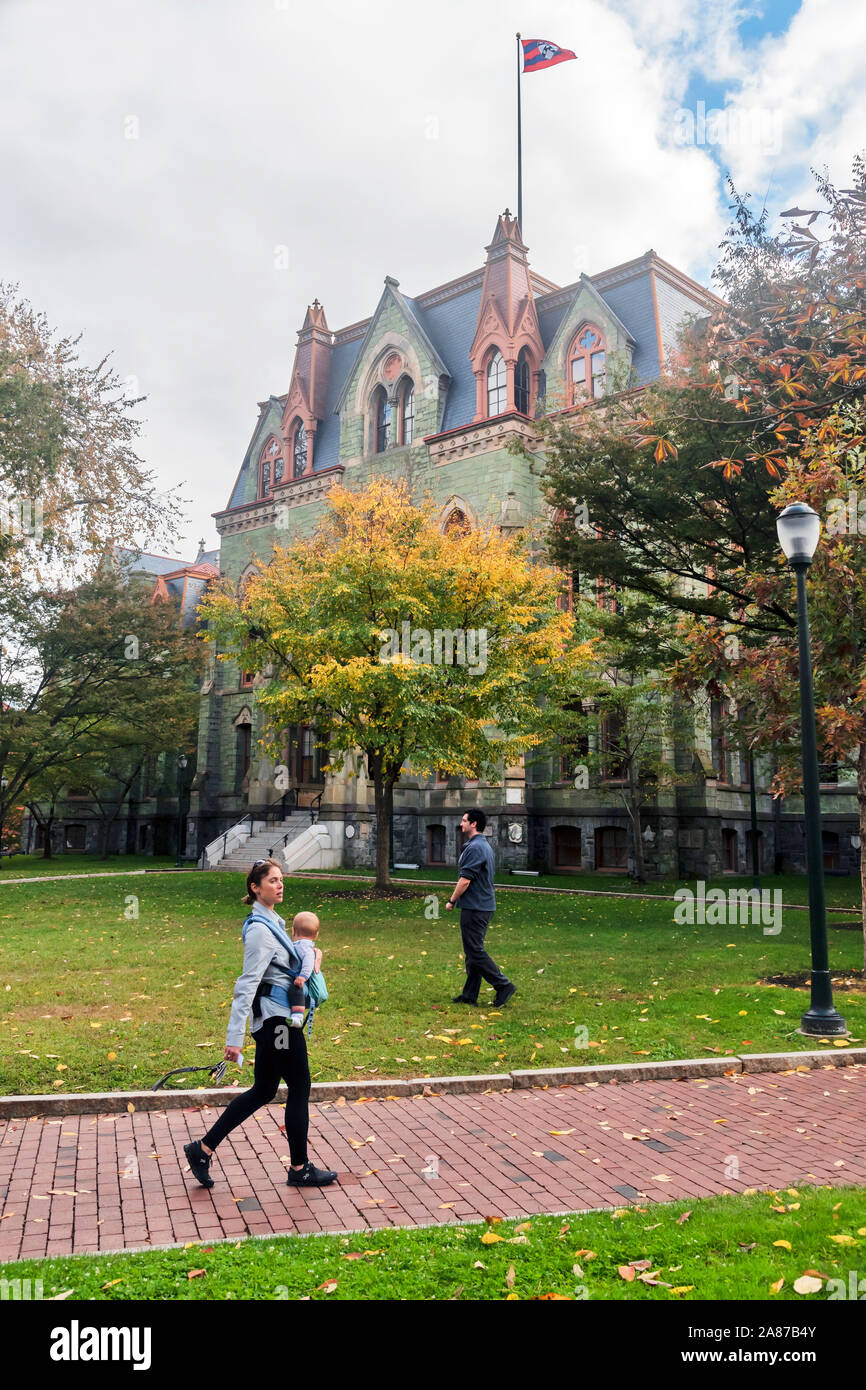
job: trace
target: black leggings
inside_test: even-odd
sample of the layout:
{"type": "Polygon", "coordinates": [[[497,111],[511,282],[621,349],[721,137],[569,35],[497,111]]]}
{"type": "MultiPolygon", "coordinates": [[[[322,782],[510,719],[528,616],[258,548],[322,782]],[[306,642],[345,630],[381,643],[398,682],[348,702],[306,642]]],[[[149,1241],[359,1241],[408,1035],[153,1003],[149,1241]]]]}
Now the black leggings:
{"type": "Polygon", "coordinates": [[[274,1017],[265,1020],[262,1026],[252,1034],[256,1044],[253,1086],[233,1100],[201,1141],[213,1150],[228,1133],[242,1123],[259,1108],[273,1100],[281,1079],[286,1081],[288,1089],[285,1111],[285,1131],[289,1146],[291,1163],[297,1165],[307,1163],[307,1141],[309,1121],[309,1100],[311,1084],[304,1029],[291,1027],[287,1019],[274,1017]]]}

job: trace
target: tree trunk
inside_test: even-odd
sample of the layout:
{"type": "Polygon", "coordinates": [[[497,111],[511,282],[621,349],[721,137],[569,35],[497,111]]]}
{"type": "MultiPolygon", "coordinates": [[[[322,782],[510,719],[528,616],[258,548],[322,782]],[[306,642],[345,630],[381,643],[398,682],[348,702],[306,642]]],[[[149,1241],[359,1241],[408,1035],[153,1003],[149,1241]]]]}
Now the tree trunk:
{"type": "Polygon", "coordinates": [[[377,771],[373,774],[376,818],[376,888],[387,889],[390,885],[390,845],[393,808],[393,782],[377,771]]]}
{"type": "MultiPolygon", "coordinates": [[[[633,758],[629,757],[628,762],[628,789],[627,808],[632,824],[634,843],[634,876],[636,881],[642,884],[646,882],[646,876],[643,843],[641,832],[641,812],[639,791],[636,782],[635,766],[633,758]]],[[[628,756],[629,750],[628,741],[626,741],[626,751],[628,756]]]]}
{"type": "Polygon", "coordinates": [[[864,970],[866,970],[866,740],[860,746],[858,757],[857,778],[860,846],[861,913],[861,917],[864,940],[864,970]]]}

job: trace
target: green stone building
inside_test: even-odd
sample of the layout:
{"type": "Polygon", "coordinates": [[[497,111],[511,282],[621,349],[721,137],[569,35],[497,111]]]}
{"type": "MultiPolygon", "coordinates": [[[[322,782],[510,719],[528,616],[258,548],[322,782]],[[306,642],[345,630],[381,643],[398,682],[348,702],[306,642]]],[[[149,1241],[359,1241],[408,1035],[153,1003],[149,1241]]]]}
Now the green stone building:
{"type": "MultiPolygon", "coordinates": [[[[659,374],[685,320],[708,313],[714,296],[653,252],[563,287],[531,269],[518,224],[507,212],[498,218],[484,264],[457,279],[411,297],[388,275],[371,317],[333,332],[317,299],[306,311],[286,394],[264,400],[225,509],[216,513],[220,574],[239,584],[255,557],[267,557],[276,543],[313,533],[333,483],[362,488],[375,473],[407,480],[419,497],[430,494],[439,506],[442,526],[492,523],[513,532],[546,512],[536,476],[505,447],[516,438],[532,446],[534,418],[543,411],[572,409],[613,389],[644,384],[659,374]]],[[[348,772],[324,778],[313,729],[293,728],[278,764],[262,755],[255,678],[229,663],[214,662],[202,687],[197,769],[190,796],[188,849],[204,865],[245,866],[278,847],[289,869],[374,863],[372,785],[348,772]]],[[[571,771],[553,749],[550,757],[508,769],[502,786],[406,776],[395,790],[394,860],[422,865],[457,863],[461,810],[470,803],[483,805],[500,868],[578,871],[627,868],[632,856],[627,817],[616,785],[605,781],[576,790],[571,771]]],[[[644,841],[648,870],[696,876],[748,870],[749,794],[746,769],[724,746],[724,713],[720,708],[679,757],[698,761],[698,783],[673,790],[649,811],[644,841]]],[[[800,803],[775,804],[763,789],[758,796],[761,855],[764,869],[803,868],[805,854],[800,803]]],[[[859,856],[852,789],[825,787],[825,860],[828,870],[853,871],[859,856]]]]}

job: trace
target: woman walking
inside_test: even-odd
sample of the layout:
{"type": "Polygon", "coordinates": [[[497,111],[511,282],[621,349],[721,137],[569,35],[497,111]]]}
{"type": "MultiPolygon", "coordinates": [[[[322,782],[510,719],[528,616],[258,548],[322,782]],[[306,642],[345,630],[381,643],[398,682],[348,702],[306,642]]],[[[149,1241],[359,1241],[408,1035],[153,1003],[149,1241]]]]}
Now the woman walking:
{"type": "MultiPolygon", "coordinates": [[[[288,1089],[285,1111],[285,1130],[291,1154],[287,1186],[322,1186],[332,1183],[338,1175],[334,1171],[318,1169],[308,1160],[307,1147],[311,1082],[303,1027],[292,1027],[287,989],[298,973],[300,961],[275,907],[283,901],[282,869],[274,859],[258,861],[247,875],[247,896],[242,900],[253,908],[243,928],[244,952],[243,971],[236,983],[226,1039],[225,1058],[237,1063],[249,1014],[256,1046],[253,1086],[233,1100],[202,1139],[183,1146],[191,1171],[201,1185],[211,1187],[215,1184],[208,1170],[213,1152],[226,1135],[274,1097],[282,1078],[288,1089]]],[[[317,967],[322,956],[317,950],[317,967]]]]}

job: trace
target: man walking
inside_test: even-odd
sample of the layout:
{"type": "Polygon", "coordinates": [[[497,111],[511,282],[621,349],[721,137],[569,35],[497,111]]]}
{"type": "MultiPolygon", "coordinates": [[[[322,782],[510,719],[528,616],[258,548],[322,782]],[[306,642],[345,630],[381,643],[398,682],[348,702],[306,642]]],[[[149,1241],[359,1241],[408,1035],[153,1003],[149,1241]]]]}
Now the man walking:
{"type": "Polygon", "coordinates": [[[517,988],[501,971],[486,951],[484,945],[488,924],[495,909],[494,874],[495,863],[492,848],[483,833],[487,818],[481,809],[473,809],[464,813],[460,827],[467,840],[458,862],[460,877],[445,908],[450,909],[460,902],[460,922],[467,977],[461,994],[455,997],[453,1002],[477,1005],[482,977],[496,989],[494,1005],[501,1008],[514,994],[517,988]]]}

